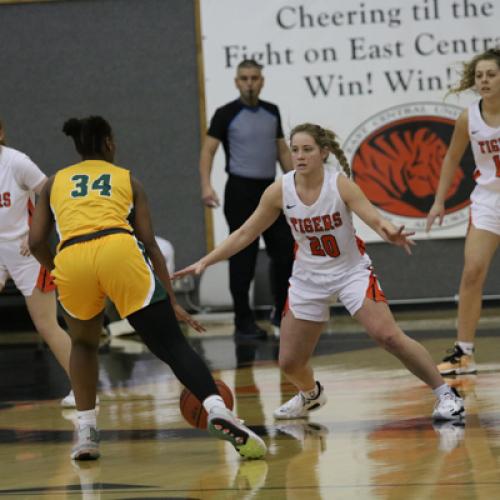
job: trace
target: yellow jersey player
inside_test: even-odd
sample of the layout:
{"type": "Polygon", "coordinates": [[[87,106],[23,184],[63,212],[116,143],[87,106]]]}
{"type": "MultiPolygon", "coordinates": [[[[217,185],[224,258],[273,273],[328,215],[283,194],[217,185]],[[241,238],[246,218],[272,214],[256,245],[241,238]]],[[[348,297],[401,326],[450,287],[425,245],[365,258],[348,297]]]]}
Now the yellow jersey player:
{"type": "Polygon", "coordinates": [[[241,423],[225,405],[205,363],[191,347],[182,333],[177,320],[185,321],[198,331],[203,329],[176,301],[164,259],[155,240],[147,199],[142,185],[126,170],[114,165],[115,144],[110,124],[100,116],[82,119],[69,119],[62,130],[73,139],[82,161],[59,171],[44,186],[34,215],[29,241],[32,254],[52,272],[59,291],[59,299],[64,310],[72,342],[70,372],[78,414],[77,438],[71,457],[76,460],[95,459],[99,457],[99,439],[96,420],[95,402],[98,368],[97,352],[106,296],[114,303],[121,317],[126,317],[153,353],[169,365],[180,381],[201,401],[208,414],[208,428],[211,434],[230,442],[243,457],[260,459],[267,451],[261,438],[241,423]],[[54,221],[60,238],[55,259],[47,243],[54,221]]]}

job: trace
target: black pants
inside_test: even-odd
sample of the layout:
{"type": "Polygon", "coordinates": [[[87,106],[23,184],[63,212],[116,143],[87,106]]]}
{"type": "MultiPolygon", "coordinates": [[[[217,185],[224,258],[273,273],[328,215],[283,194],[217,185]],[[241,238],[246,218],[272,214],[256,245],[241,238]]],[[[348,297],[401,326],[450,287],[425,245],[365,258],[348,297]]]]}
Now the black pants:
{"type": "MultiPolygon", "coordinates": [[[[288,292],[288,281],[292,270],[294,255],[294,241],[284,215],[280,214],[278,219],[263,234],[267,252],[270,258],[270,284],[274,301],[275,315],[273,322],[278,325],[288,292]]],[[[255,320],[249,304],[249,290],[251,282],[254,277],[259,245],[259,238],[250,245],[229,259],[229,267],[230,289],[234,304],[235,320],[236,327],[243,327],[255,320]]],[[[225,188],[224,213],[231,233],[239,228],[255,210],[265,189],[271,184],[274,180],[256,180],[230,175],[225,188]]]]}
{"type": "Polygon", "coordinates": [[[219,394],[214,380],[205,362],[191,346],[183,334],[180,328],[169,300],[167,299],[150,305],[131,314],[127,318],[136,331],[153,354],[169,365],[172,370],[181,383],[186,387],[202,402],[207,396],[219,394]]]}

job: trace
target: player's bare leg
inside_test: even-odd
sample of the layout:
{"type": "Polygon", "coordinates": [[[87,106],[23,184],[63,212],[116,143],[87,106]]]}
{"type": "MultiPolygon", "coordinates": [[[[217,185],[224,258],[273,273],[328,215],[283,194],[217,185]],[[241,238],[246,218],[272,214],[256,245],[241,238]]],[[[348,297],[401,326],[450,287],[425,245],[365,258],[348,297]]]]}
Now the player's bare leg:
{"type": "Polygon", "coordinates": [[[327,399],[323,388],[319,382],[315,380],[313,370],[309,363],[320,336],[325,327],[326,322],[316,322],[294,318],[293,312],[289,309],[281,323],[281,329],[279,363],[280,367],[288,379],[298,388],[299,392],[273,412],[274,417],[278,419],[292,419],[308,417],[309,412],[317,410],[326,404],[327,399]]]}
{"type": "Polygon", "coordinates": [[[46,342],[60,364],[69,376],[69,364],[71,345],[71,341],[67,332],[60,327],[57,321],[57,304],[55,292],[43,292],[35,287],[31,296],[25,297],[28,311],[36,329],[43,339],[46,342]]]}

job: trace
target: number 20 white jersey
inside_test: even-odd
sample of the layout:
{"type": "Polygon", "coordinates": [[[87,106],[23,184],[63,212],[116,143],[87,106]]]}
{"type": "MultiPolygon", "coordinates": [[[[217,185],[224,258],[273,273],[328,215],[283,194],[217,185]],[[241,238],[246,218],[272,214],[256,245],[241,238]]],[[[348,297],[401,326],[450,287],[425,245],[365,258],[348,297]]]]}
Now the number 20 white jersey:
{"type": "Polygon", "coordinates": [[[476,165],[474,176],[477,185],[500,194],[500,127],[491,127],[485,123],[481,115],[480,104],[479,100],[468,107],[468,125],[470,141],[476,165]]]}
{"type": "Polygon", "coordinates": [[[283,205],[283,210],[297,245],[293,273],[329,275],[334,280],[350,272],[353,268],[362,264],[371,265],[370,259],[364,250],[364,243],[356,236],[351,212],[341,198],[337,186],[338,175],[345,175],[329,167],[325,167],[323,185],[318,199],[310,206],[306,205],[300,200],[295,187],[295,171],[289,172],[282,177],[283,205]]]}

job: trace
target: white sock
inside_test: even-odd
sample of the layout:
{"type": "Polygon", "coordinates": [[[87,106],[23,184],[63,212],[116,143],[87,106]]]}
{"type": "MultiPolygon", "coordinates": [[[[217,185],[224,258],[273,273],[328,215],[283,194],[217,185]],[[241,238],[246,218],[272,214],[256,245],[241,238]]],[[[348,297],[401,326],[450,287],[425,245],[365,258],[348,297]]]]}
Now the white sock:
{"type": "Polygon", "coordinates": [[[472,342],[467,342],[457,341],[456,344],[457,345],[460,347],[465,354],[471,356],[474,352],[474,343],[472,342]]]}
{"type": "Polygon", "coordinates": [[[77,411],[77,414],[78,424],[80,428],[83,427],[89,426],[96,427],[96,411],[97,410],[93,409],[91,410],[81,411],[77,411]]]}
{"type": "Polygon", "coordinates": [[[433,391],[435,395],[438,399],[448,393],[452,394],[453,393],[449,385],[445,383],[440,386],[436,387],[438,388],[433,389],[433,391]]]}
{"type": "Polygon", "coordinates": [[[315,383],[315,385],[313,389],[304,391],[300,391],[303,396],[307,399],[314,399],[318,396],[319,392],[319,389],[318,384],[315,383]]]}
{"type": "Polygon", "coordinates": [[[204,400],[202,404],[207,413],[210,413],[211,409],[215,407],[219,407],[226,408],[224,401],[220,395],[211,395],[204,400]]]}

